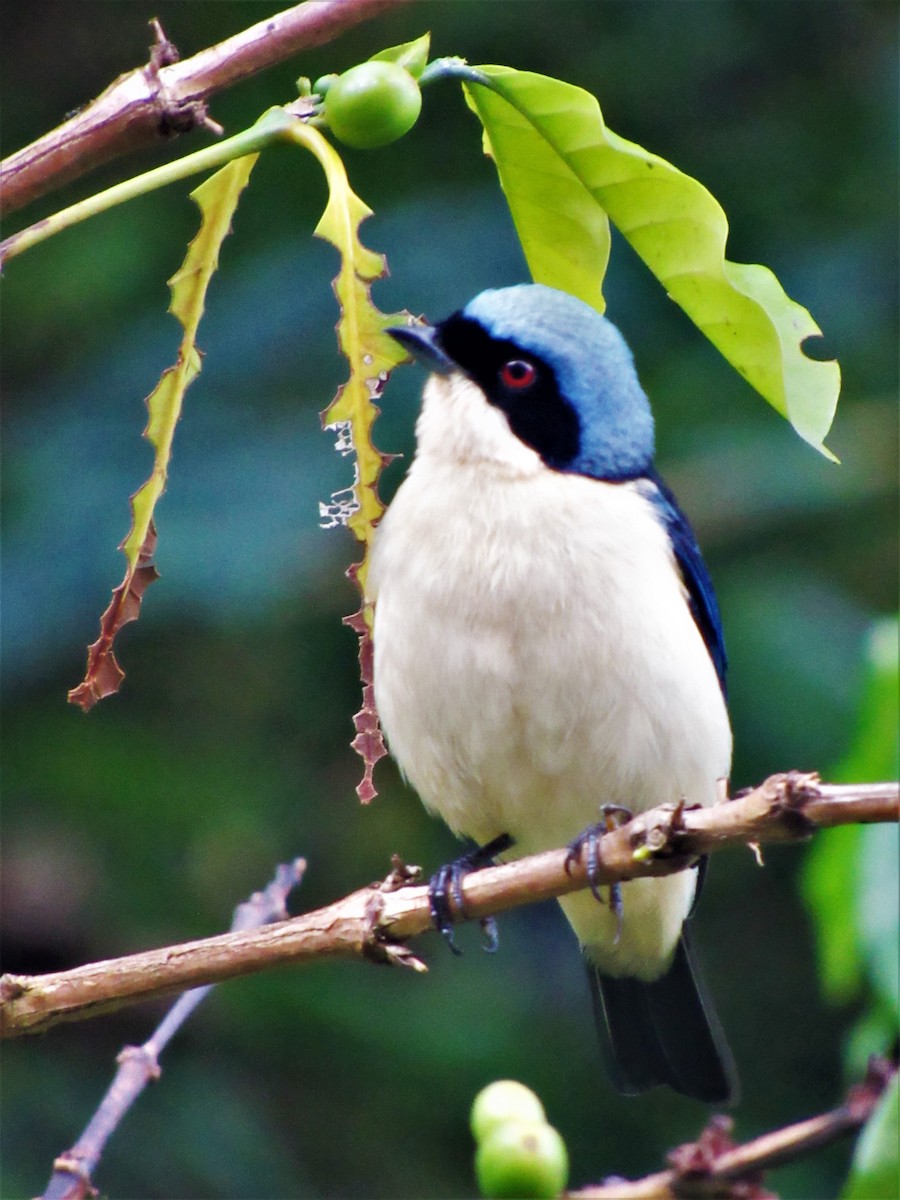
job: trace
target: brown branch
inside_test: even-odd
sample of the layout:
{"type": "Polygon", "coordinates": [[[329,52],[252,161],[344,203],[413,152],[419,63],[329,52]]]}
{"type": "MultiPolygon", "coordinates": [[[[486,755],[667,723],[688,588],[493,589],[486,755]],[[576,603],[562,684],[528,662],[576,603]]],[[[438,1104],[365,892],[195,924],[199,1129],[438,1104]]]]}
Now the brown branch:
{"type": "Polygon", "coordinates": [[[869,1118],[896,1071],[896,1066],[884,1059],[872,1058],[865,1081],[851,1088],[844,1103],[829,1112],[768,1133],[741,1145],[735,1145],[730,1138],[733,1122],[726,1116],[714,1116],[696,1143],[680,1146],[669,1155],[671,1169],[634,1181],[615,1179],[566,1193],[570,1200],[689,1200],[702,1198],[720,1200],[777,1200],[761,1183],[762,1172],[801,1157],[859,1130],[869,1118]]]}
{"type": "Polygon", "coordinates": [[[7,215],[115,157],[203,126],[221,134],[221,128],[208,117],[207,102],[213,94],[303,50],[327,43],[350,28],[408,0],[306,0],[180,62],[177,51],[155,23],[157,39],[148,64],[120,76],[102,94],[66,122],[0,163],[0,205],[7,215]]]}
{"type": "MultiPolygon", "coordinates": [[[[410,872],[397,868],[384,883],[363,888],[329,906],[257,931],[224,935],[41,976],[6,975],[0,981],[0,1035],[9,1036],[38,1032],[62,1021],[80,1019],[134,1002],[253,972],[286,961],[305,962],[324,957],[363,957],[426,969],[402,942],[432,928],[427,887],[409,886],[410,872]]],[[[697,857],[731,846],[805,839],[817,828],[853,823],[894,821],[900,817],[900,794],[897,784],[823,785],[815,775],[794,773],[773,776],[741,797],[707,808],[687,809],[680,805],[654,808],[602,837],[599,844],[599,871],[595,882],[605,885],[638,877],[669,874],[691,865],[697,857]]],[[[584,862],[568,863],[568,850],[560,848],[472,874],[463,883],[465,910],[458,919],[478,919],[525,904],[563,895],[587,886],[584,862]]]]}

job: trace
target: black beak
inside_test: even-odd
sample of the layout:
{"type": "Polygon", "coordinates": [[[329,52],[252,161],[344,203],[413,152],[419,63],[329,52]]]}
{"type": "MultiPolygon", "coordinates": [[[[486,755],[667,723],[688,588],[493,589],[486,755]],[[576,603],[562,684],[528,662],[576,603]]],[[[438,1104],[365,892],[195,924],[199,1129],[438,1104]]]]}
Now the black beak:
{"type": "Polygon", "coordinates": [[[445,375],[449,374],[458,367],[447,355],[439,343],[439,332],[437,328],[425,323],[414,325],[388,328],[384,331],[398,342],[418,361],[434,372],[445,375]]]}

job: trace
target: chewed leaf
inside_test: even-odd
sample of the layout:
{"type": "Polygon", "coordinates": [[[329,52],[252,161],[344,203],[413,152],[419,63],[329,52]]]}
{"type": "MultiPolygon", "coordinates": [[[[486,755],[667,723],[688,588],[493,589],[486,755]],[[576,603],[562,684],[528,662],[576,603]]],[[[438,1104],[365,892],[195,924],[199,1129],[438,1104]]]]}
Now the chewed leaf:
{"type": "Polygon", "coordinates": [[[132,528],[121,545],[127,560],[126,572],[101,620],[100,638],[89,647],[87,671],[83,682],[69,693],[69,701],[88,711],[96,701],[117,691],[124,676],[113,654],[113,642],[121,626],[137,617],[144,590],[158,575],[151,561],[156,543],[153,516],[156,504],[165,488],[175,426],[179,418],[186,389],[201,370],[201,356],[196,344],[197,327],[204,310],[207,287],[217,267],[220,245],[230,230],[232,215],[258,155],[251,154],[230,162],[191,193],[202,211],[201,227],[189,246],[183,265],[169,281],[171,292],[170,310],[182,325],[184,332],[175,364],[166,369],[147,401],[149,419],[143,434],[154,447],[154,462],[150,477],[131,498],[132,528]]]}
{"type": "Polygon", "coordinates": [[[598,242],[588,269],[584,269],[585,193],[608,216],[675,300],[737,371],[821,453],[833,457],[822,442],[832,422],[840,388],[839,364],[812,360],[803,353],[802,342],[821,333],[809,312],[787,296],[774,274],[763,266],[732,263],[724,257],[728,226],[723,209],[705,187],[661,158],[606,129],[596,98],[577,87],[540,75],[494,66],[470,68],[464,86],[468,100],[482,121],[533,277],[575,294],[597,309],[606,251],[598,242]],[[533,171],[530,163],[553,164],[533,171]]]}
{"type": "Polygon", "coordinates": [[[146,587],[158,578],[158,572],[152,562],[157,540],[156,530],[151,520],[144,543],[140,547],[135,567],[130,566],[122,583],[113,591],[110,603],[100,619],[100,637],[88,647],[88,664],[84,680],[77,688],[70,690],[68,696],[69,702],[76,704],[86,712],[99,700],[118,691],[125,674],[119,665],[112,648],[116,633],[126,624],[137,619],[146,587]]]}
{"type": "Polygon", "coordinates": [[[314,154],[325,171],[329,189],[329,199],[315,233],[339,249],[342,264],[333,285],[341,310],[337,329],[340,348],[349,363],[350,375],[322,416],[323,426],[336,429],[339,454],[355,453],[355,476],[352,487],[323,509],[323,516],[331,523],[347,524],[364,547],[363,559],[348,571],[364,597],[360,610],[346,621],[360,637],[360,667],[364,690],[363,707],[354,719],[357,733],[353,745],[365,762],[365,777],[357,790],[364,803],[373,798],[372,769],[385,752],[374,704],[371,667],[371,608],[365,600],[365,581],[370,543],[384,508],[377,491],[379,476],[389,458],[374,447],[371,430],[379,412],[376,403],[391,370],[407,357],[397,342],[383,331],[389,326],[406,323],[409,314],[384,314],[375,307],[370,298],[370,284],[386,273],[384,257],[364,247],[359,238],[359,225],[372,212],[351,189],[341,159],[329,142],[314,128],[298,123],[289,136],[314,154]]]}
{"type": "MultiPolygon", "coordinates": [[[[367,549],[384,508],[377,494],[378,477],[388,459],[373,446],[371,430],[379,411],[375,403],[392,369],[407,357],[398,343],[384,332],[387,327],[407,322],[408,313],[383,314],[375,307],[370,298],[370,284],[385,274],[385,258],[365,247],[359,239],[359,225],[372,212],[351,189],[341,159],[329,142],[315,129],[300,123],[291,131],[292,138],[316,155],[325,172],[330,196],[314,233],[338,248],[341,258],[340,271],[332,284],[341,309],[337,329],[340,348],[349,363],[350,375],[322,416],[323,426],[342,427],[339,449],[346,453],[348,438],[356,457],[355,510],[346,523],[367,549]]],[[[358,570],[362,587],[366,565],[364,559],[358,570]]]]}
{"type": "MultiPolygon", "coordinates": [[[[373,779],[374,768],[378,761],[387,754],[374,696],[374,644],[371,626],[363,607],[343,622],[357,633],[359,640],[359,659],[361,680],[363,684],[363,701],[361,709],[353,716],[355,736],[351,745],[363,760],[365,774],[356,789],[362,803],[367,804],[377,795],[373,779]]],[[[351,577],[356,578],[355,573],[351,568],[351,577]]]]}

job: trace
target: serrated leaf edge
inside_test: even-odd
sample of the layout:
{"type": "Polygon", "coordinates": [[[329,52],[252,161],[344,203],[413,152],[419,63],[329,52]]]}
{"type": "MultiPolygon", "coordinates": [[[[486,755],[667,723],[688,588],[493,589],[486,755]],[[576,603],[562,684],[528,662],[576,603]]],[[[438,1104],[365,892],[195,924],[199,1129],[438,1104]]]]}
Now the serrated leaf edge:
{"type": "Polygon", "coordinates": [[[130,498],[131,528],[119,547],[126,555],[126,571],[100,621],[100,636],[89,648],[85,679],[68,693],[68,700],[86,712],[99,700],[118,691],[124,676],[112,648],[119,628],[138,617],[145,588],[159,576],[151,560],[158,542],[153,518],[156,505],[165,489],[174,431],[181,414],[184,392],[200,372],[202,356],[196,344],[196,333],[203,313],[208,285],[217,268],[220,246],[231,229],[232,216],[258,157],[256,153],[229,162],[190,193],[201,211],[200,229],[189,244],[183,264],[169,280],[170,298],[169,308],[184,330],[175,364],[167,368],[145,401],[149,417],[142,436],[154,447],[154,460],[150,476],[130,498]]]}

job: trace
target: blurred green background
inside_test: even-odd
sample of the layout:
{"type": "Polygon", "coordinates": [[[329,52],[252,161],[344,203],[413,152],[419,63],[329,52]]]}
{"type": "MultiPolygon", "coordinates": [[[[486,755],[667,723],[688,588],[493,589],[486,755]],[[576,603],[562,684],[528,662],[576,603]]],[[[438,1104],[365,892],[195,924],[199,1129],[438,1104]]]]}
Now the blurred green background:
{"type": "MultiPolygon", "coordinates": [[[[302,853],[311,863],[296,906],[313,908],[387,872],[392,851],[431,870],[458,850],[385,762],[376,769],[381,796],[365,810],[353,794],[361,766],[348,745],[359,700],[355,638],[340,622],[357,602],[342,573],[357,552],[346,533],[319,530],[317,504],[351,479],[316,417],[345,375],[333,337],[335,252],[310,238],[326,192],[311,158],[285,147],[265,153],[238,213],[200,332],[205,369],[189,393],[159,520],[159,581],[119,643],[127,683],[86,718],[64,703],[125,561],[115,548],[128,529],[127,498],[149,472],[142,400],[178,346],[166,285],[198,223],[185,186],[154,194],[65,233],[8,265],[3,306],[4,970],[42,972],[223,930],[235,903],[269,879],[274,863],[302,853]]],[[[867,640],[874,617],[896,611],[897,9],[893,3],[421,0],[215,98],[210,111],[231,133],[294,94],[293,79],[339,69],[431,28],[433,52],[540,71],[592,90],[612,128],[700,178],[723,204],[731,222],[730,258],[767,263],[816,318],[844,371],[844,395],[830,443],[843,466],[819,458],[725,364],[618,240],[608,280],[609,313],[628,336],[657,414],[660,465],[695,524],[719,592],[730,653],[736,788],[792,766],[834,773],[857,736],[867,640]]],[[[603,1079],[576,945],[554,905],[502,918],[500,954],[482,955],[476,929],[460,932],[465,957],[455,960],[433,935],[419,943],[432,968],[426,977],[350,962],[281,970],[222,986],[166,1052],[163,1076],[114,1136],[94,1182],[120,1197],[461,1197],[474,1193],[467,1114],[473,1094],[492,1077],[517,1077],[536,1089],[570,1146],[575,1184],[658,1169],[668,1148],[700,1131],[706,1110],[665,1092],[625,1101],[603,1079]]],[[[875,992],[859,970],[844,990],[820,986],[814,927],[797,888],[804,847],[770,848],[762,871],[747,852],[716,856],[694,928],[743,1079],[736,1131],[741,1139],[835,1104],[842,1093],[847,1047],[875,992]]],[[[374,288],[378,305],[443,316],[484,287],[522,280],[524,263],[474,119],[450,84],[429,89],[421,122],[408,138],[379,152],[345,152],[353,187],[375,210],[363,240],[389,257],[391,277],[374,288]]],[[[186,57],[277,10],[277,5],[230,2],[82,3],[3,7],[3,152],[23,146],[144,58],[153,15],[186,57]]],[[[151,1005],[6,1045],[3,1056],[4,1196],[34,1195],[100,1100],[122,1043],[144,1041],[163,1008],[151,1005]]],[[[772,1175],[783,1196],[812,1200],[837,1194],[850,1156],[845,1145],[772,1175]]],[[[376,432],[380,447],[409,457],[421,375],[410,369],[392,380],[376,432]]],[[[112,166],[28,211],[28,220],[209,140],[202,134],[112,166]]],[[[832,901],[842,911],[863,876],[854,867],[832,901]]],[[[402,477],[402,461],[387,472],[386,495],[402,477]]],[[[888,629],[881,653],[896,655],[895,631],[888,629]]]]}

